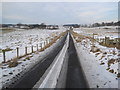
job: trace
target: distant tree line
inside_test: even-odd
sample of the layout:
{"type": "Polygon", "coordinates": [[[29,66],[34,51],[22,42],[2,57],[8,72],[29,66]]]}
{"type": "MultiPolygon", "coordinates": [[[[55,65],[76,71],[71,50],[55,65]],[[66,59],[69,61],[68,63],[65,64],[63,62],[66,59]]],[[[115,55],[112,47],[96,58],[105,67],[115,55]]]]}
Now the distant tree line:
{"type": "Polygon", "coordinates": [[[80,26],[79,24],[66,24],[62,26],[68,28],[70,27],[77,28],[81,27],[80,26]]]}
{"type": "Polygon", "coordinates": [[[5,27],[10,28],[10,27],[15,28],[28,29],[32,29],[36,28],[41,29],[49,29],[54,30],[55,29],[59,29],[59,26],[57,25],[46,25],[45,23],[37,24],[25,24],[20,23],[16,24],[3,24],[0,26],[7,28],[5,27]]]}
{"type": "Polygon", "coordinates": [[[95,27],[108,26],[120,26],[120,21],[116,22],[106,22],[98,23],[94,23],[89,25],[85,24],[66,24],[62,26],[68,28],[71,27],[75,28],[86,27],[95,27]]]}
{"type": "MultiPolygon", "coordinates": [[[[45,23],[37,24],[23,24],[19,23],[17,24],[3,24],[0,26],[5,27],[12,27],[15,28],[13,27],[17,28],[28,29],[38,28],[39,29],[49,29],[54,30],[55,29],[59,29],[59,26],[57,25],[46,25],[45,23]]],[[[73,28],[87,27],[95,27],[108,26],[120,26],[120,21],[116,22],[106,22],[98,23],[94,23],[89,25],[85,24],[64,24],[63,27],[68,28],[72,27],[73,28]]]]}
{"type": "Polygon", "coordinates": [[[116,22],[106,22],[98,23],[94,23],[90,25],[84,24],[86,25],[79,25],[82,27],[94,27],[107,26],[120,26],[120,21],[116,22]]]}
{"type": "Polygon", "coordinates": [[[92,24],[92,27],[96,27],[105,26],[119,26],[120,25],[120,21],[116,22],[108,22],[96,23],[92,24]]]}

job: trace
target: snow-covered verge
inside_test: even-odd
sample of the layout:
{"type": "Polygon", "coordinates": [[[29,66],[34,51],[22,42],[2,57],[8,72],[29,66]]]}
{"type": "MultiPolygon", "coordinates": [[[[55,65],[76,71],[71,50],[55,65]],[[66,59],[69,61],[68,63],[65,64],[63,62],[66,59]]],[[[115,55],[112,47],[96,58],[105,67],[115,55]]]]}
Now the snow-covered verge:
{"type": "MultiPolygon", "coordinates": [[[[54,47],[58,44],[59,40],[57,40],[56,43],[53,44],[53,45],[46,49],[40,52],[36,52],[21,58],[18,60],[16,61],[18,61],[18,65],[16,67],[12,67],[10,68],[8,64],[9,63],[1,64],[0,69],[0,87],[2,88],[3,85],[7,85],[11,83],[11,81],[17,80],[17,78],[22,76],[22,74],[23,74],[28,71],[29,71],[30,68],[38,62],[49,53],[50,53],[51,50],[55,48],[54,47]]],[[[64,30],[58,30],[52,31],[48,30],[44,31],[46,30],[39,30],[41,31],[35,30],[29,30],[31,31],[27,30],[29,31],[15,31],[21,33],[21,34],[17,36],[20,37],[16,40],[13,39],[13,41],[17,42],[17,40],[23,41],[25,43],[21,43],[22,45],[23,46],[28,45],[27,42],[27,40],[30,38],[25,38],[28,34],[28,36],[30,35],[37,36],[39,35],[38,39],[39,38],[45,39],[49,36],[50,37],[59,36],[60,33],[64,32],[64,30]],[[19,36],[21,35],[22,37],[19,36]],[[52,35],[54,36],[51,36],[52,35]]],[[[7,33],[11,35],[9,36],[13,36],[16,34],[13,34],[7,33]]],[[[37,41],[33,41],[33,43],[36,42],[34,43],[38,43],[37,41]]],[[[35,39],[35,38],[31,36],[31,38],[35,39]]],[[[12,42],[8,43],[8,44],[12,44],[10,43],[12,42]]],[[[15,47],[11,47],[9,48],[13,48],[15,47]]],[[[14,33],[16,32],[11,32],[14,33]]],[[[17,45],[19,45],[18,43],[17,45]]]]}
{"type": "MultiPolygon", "coordinates": [[[[116,49],[117,48],[112,48],[104,47],[100,45],[99,44],[98,42],[94,42],[89,38],[86,37],[86,34],[85,37],[80,39],[79,36],[75,36],[74,39],[75,37],[75,45],[77,49],[78,54],[80,61],[80,62],[82,66],[87,80],[90,87],[91,88],[118,88],[119,85],[118,81],[120,80],[119,76],[120,77],[118,70],[119,70],[118,68],[118,64],[120,64],[119,57],[120,53],[119,55],[120,50],[116,49]],[[79,39],[81,40],[78,40],[79,39]]],[[[82,31],[83,30],[79,31],[79,35],[83,35],[82,31]]]]}
{"type": "MultiPolygon", "coordinates": [[[[2,41],[0,43],[3,43],[0,46],[0,50],[7,49],[9,50],[5,53],[6,55],[6,60],[10,60],[16,57],[16,48],[19,47],[19,55],[21,56],[25,54],[25,47],[27,47],[27,52],[30,53],[31,51],[31,47],[33,44],[35,52],[37,48],[36,45],[37,43],[40,49],[40,45],[42,45],[43,46],[45,41],[48,40],[49,40],[54,37],[58,35],[65,30],[48,30],[34,29],[30,30],[32,29],[28,30],[20,29],[19,31],[19,29],[14,31],[13,32],[5,33],[2,34],[2,41]]],[[[0,64],[3,60],[3,54],[4,53],[0,52],[0,64]]]]}

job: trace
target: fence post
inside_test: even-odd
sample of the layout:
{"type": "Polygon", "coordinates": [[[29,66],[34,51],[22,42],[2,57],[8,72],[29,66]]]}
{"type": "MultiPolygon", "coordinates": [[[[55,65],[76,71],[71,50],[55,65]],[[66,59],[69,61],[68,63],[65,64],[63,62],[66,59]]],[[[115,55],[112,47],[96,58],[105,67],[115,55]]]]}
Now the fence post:
{"type": "Polygon", "coordinates": [[[40,49],[42,49],[42,43],[40,43],[40,49]]]}
{"type": "Polygon", "coordinates": [[[44,42],[44,48],[45,46],[45,40],[44,42]]]}
{"type": "Polygon", "coordinates": [[[94,32],[93,34],[93,40],[94,38],[94,32]]]}
{"type": "Polygon", "coordinates": [[[105,35],[105,45],[107,45],[107,37],[105,35]]]}
{"type": "Polygon", "coordinates": [[[51,39],[49,39],[49,43],[51,43],[51,39]]]}
{"type": "Polygon", "coordinates": [[[3,52],[3,58],[4,62],[3,60],[4,64],[6,62],[5,51],[6,50],[1,51],[3,52]]]}
{"type": "Polygon", "coordinates": [[[99,44],[100,42],[100,37],[99,39],[99,44]]]}
{"type": "Polygon", "coordinates": [[[27,55],[27,47],[25,47],[25,55],[27,55]]]}
{"type": "Polygon", "coordinates": [[[46,46],[48,43],[47,38],[46,40],[46,46]]]}
{"type": "Polygon", "coordinates": [[[49,45],[50,41],[48,38],[48,43],[49,45]]]}
{"type": "Polygon", "coordinates": [[[37,48],[37,52],[38,50],[38,44],[36,44],[37,48]]]}
{"type": "Polygon", "coordinates": [[[31,47],[32,52],[33,54],[33,44],[31,47]]]}
{"type": "Polygon", "coordinates": [[[16,48],[17,52],[17,58],[19,58],[19,48],[18,47],[16,48]]]}

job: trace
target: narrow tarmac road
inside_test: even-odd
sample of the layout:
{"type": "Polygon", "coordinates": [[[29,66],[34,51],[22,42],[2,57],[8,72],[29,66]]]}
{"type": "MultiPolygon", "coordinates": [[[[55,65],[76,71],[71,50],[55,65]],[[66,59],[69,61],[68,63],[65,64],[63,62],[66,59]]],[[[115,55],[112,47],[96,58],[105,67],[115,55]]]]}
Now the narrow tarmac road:
{"type": "Polygon", "coordinates": [[[88,88],[88,85],[84,76],[81,65],[80,64],[77,54],[74,44],[73,40],[71,36],[71,34],[69,40],[68,55],[68,66],[67,75],[66,84],[66,88],[88,88]]]}

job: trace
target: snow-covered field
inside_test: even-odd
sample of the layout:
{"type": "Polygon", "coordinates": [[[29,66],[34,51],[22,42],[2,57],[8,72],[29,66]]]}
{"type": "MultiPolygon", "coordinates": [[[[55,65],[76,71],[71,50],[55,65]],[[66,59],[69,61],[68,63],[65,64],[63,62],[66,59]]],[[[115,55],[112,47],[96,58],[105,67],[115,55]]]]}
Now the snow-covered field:
{"type": "Polygon", "coordinates": [[[93,28],[84,28],[74,29],[75,32],[83,34],[89,36],[87,35],[92,36],[94,32],[94,34],[98,34],[95,36],[98,38],[104,38],[106,35],[106,37],[110,37],[112,39],[116,38],[120,38],[119,34],[120,36],[120,32],[117,28],[116,30],[116,27],[112,27],[110,26],[108,27],[107,25],[107,28],[110,28],[108,29],[104,29],[105,27],[103,27],[99,28],[101,27],[97,28],[99,27],[93,28]]]}
{"type": "MultiPolygon", "coordinates": [[[[36,46],[38,46],[35,44],[38,44],[39,48],[40,48],[41,43],[43,47],[45,41],[48,40],[49,40],[55,36],[56,36],[62,32],[64,31],[62,30],[48,30],[34,29],[30,30],[18,29],[18,30],[11,32],[7,33],[3,33],[2,35],[2,39],[1,43],[3,44],[0,45],[0,49],[4,49],[9,48],[13,50],[6,52],[6,60],[8,60],[12,59],[16,57],[16,48],[19,47],[19,52],[20,56],[24,55],[25,53],[25,47],[27,47],[28,51],[29,54],[31,51],[31,47],[33,44],[35,52],[37,48],[36,46]]],[[[0,64],[3,60],[3,56],[1,52],[0,53],[0,64]]]]}
{"type": "MultiPolygon", "coordinates": [[[[93,43],[89,38],[85,38],[80,42],[75,42],[79,58],[81,63],[87,79],[90,86],[90,88],[118,88],[118,80],[120,80],[117,75],[118,75],[118,64],[120,64],[119,61],[120,50],[119,50],[115,48],[110,48],[99,45],[99,43],[98,42],[94,42],[94,46],[93,47],[93,43]]],[[[79,29],[73,30],[81,35],[90,36],[89,34],[96,33],[99,35],[106,36],[110,37],[108,36],[118,37],[118,35],[117,33],[113,34],[119,30],[114,29],[107,30],[105,29],[87,28],[88,29],[84,28],[85,29],[81,28],[83,29],[79,29]],[[112,33],[107,33],[109,32],[114,32],[112,33]]]]}
{"type": "MultiPolygon", "coordinates": [[[[1,49],[8,48],[14,49],[6,53],[7,60],[8,59],[12,58],[15,54],[14,50],[17,48],[15,47],[19,47],[21,48],[21,52],[24,52],[24,47],[27,46],[35,45],[41,43],[43,44],[47,37],[48,40],[48,36],[50,38],[54,38],[52,37],[57,36],[61,33],[65,31],[66,30],[41,30],[35,29],[31,30],[17,30],[13,32],[8,33],[4,33],[3,36],[2,44],[1,49]],[[14,54],[14,55],[12,54],[13,52],[14,54]],[[23,47],[23,51],[22,49],[23,47]]],[[[2,85],[6,85],[10,84],[11,81],[17,80],[17,78],[15,78],[16,77],[21,77],[22,74],[27,71],[41,59],[39,58],[42,58],[54,48],[57,43],[57,42],[53,44],[53,45],[41,52],[32,53],[32,54],[26,56],[18,60],[18,64],[19,63],[16,67],[9,68],[8,65],[9,64],[5,64],[1,65],[0,72],[0,87],[2,87],[2,85]],[[12,79],[13,77],[14,77],[14,79],[12,79]]],[[[2,62],[3,58],[2,60],[2,52],[0,58],[1,62],[2,62]]]]}
{"type": "MultiPolygon", "coordinates": [[[[118,64],[120,64],[119,62],[120,50],[119,50],[115,48],[110,48],[99,45],[99,43],[98,42],[94,42],[94,46],[93,47],[93,43],[89,38],[85,38],[80,42],[78,42],[74,41],[77,49],[78,55],[86,77],[90,86],[90,88],[118,88],[118,80],[120,80],[117,75],[118,75],[118,64]]],[[[2,34],[2,44],[0,47],[0,49],[4,49],[9,48],[14,50],[6,52],[6,59],[9,60],[12,58],[16,57],[16,47],[19,47],[20,49],[20,55],[23,55],[25,50],[26,45],[28,48],[28,52],[31,52],[31,45],[36,46],[37,43],[40,47],[40,43],[42,43],[42,45],[44,45],[44,41],[46,41],[46,39],[49,39],[59,35],[61,33],[65,31],[65,30],[62,29],[58,30],[45,30],[34,29],[30,30],[15,30],[17,31],[2,34]]],[[[3,64],[0,69],[0,87],[2,87],[2,84],[8,84],[12,80],[13,76],[15,81],[16,80],[15,77],[19,77],[25,72],[27,71],[34,65],[39,61],[38,58],[42,58],[43,56],[47,55],[47,53],[51,51],[56,44],[57,42],[50,47],[45,50],[45,51],[33,53],[22,58],[18,61],[19,64],[15,67],[9,68],[7,64],[3,64]],[[17,76],[18,74],[22,74],[18,76],[17,76]]],[[[79,35],[92,36],[93,33],[98,34],[99,38],[102,38],[106,36],[112,38],[118,38],[118,34],[119,32],[116,28],[106,29],[102,28],[83,28],[75,29],[73,30],[79,34],[79,35]]],[[[1,51],[0,54],[0,64],[3,60],[3,56],[1,51]]],[[[34,50],[38,49],[36,48],[38,47],[34,47],[34,50]]],[[[75,38],[75,40],[78,39],[80,38],[75,38]]]]}

